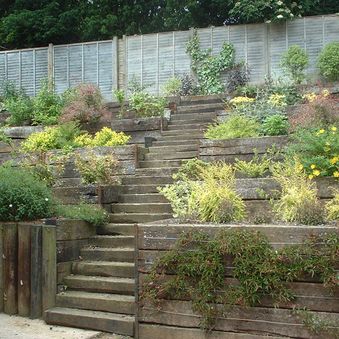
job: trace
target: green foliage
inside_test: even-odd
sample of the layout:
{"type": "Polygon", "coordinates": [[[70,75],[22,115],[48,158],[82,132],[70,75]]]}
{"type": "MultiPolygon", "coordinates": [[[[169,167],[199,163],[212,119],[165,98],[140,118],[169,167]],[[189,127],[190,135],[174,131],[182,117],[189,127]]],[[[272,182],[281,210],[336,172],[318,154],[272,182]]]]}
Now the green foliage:
{"type": "Polygon", "coordinates": [[[56,208],[56,212],[57,216],[66,218],[83,220],[95,226],[100,226],[106,224],[108,221],[108,214],[102,207],[94,205],[82,203],[78,205],[58,205],[56,208]]]}
{"type": "Polygon", "coordinates": [[[223,139],[229,139],[238,138],[255,137],[259,135],[260,125],[255,119],[240,115],[233,114],[235,115],[230,116],[226,121],[215,125],[210,125],[205,133],[205,137],[209,139],[216,139],[214,140],[223,139]]]}
{"type": "Polygon", "coordinates": [[[234,165],[235,170],[239,172],[248,177],[252,178],[261,177],[265,175],[269,170],[271,163],[271,159],[269,159],[267,155],[260,157],[256,153],[255,156],[249,161],[243,161],[236,158],[236,161],[234,165]]]}
{"type": "Polygon", "coordinates": [[[24,94],[20,94],[19,96],[14,96],[4,100],[4,106],[6,110],[10,112],[10,116],[7,121],[8,124],[14,126],[26,125],[30,125],[34,116],[33,111],[33,102],[28,96],[24,94]]]}
{"type": "Polygon", "coordinates": [[[22,169],[3,166],[0,169],[0,221],[31,221],[50,216],[52,212],[52,198],[51,193],[47,186],[41,181],[37,179],[29,172],[22,169]]]}
{"type": "Polygon", "coordinates": [[[300,84],[305,78],[305,72],[309,62],[308,56],[305,50],[300,47],[295,45],[289,47],[287,51],[283,55],[281,61],[281,66],[287,73],[295,83],[300,84]]]}
{"type": "Polygon", "coordinates": [[[318,66],[320,70],[321,75],[325,77],[327,79],[331,81],[335,81],[339,79],[339,42],[334,42],[327,44],[321,52],[319,56],[318,62],[318,66]]]}
{"type": "Polygon", "coordinates": [[[289,124],[286,116],[278,114],[274,115],[272,115],[265,118],[262,124],[261,129],[261,130],[264,135],[271,136],[285,135],[288,134],[289,124]]]}
{"type": "Polygon", "coordinates": [[[4,143],[8,145],[12,145],[12,139],[6,135],[3,129],[1,127],[0,130],[0,142],[4,143]]]}
{"type": "Polygon", "coordinates": [[[339,220],[339,191],[337,190],[336,189],[333,199],[326,203],[325,208],[327,219],[331,221],[339,220]]]}
{"type": "Polygon", "coordinates": [[[46,80],[42,86],[35,98],[33,100],[33,116],[32,120],[34,124],[39,125],[55,125],[58,121],[58,119],[61,113],[62,107],[62,101],[60,96],[54,93],[54,90],[49,88],[46,80]]]}
{"type": "Polygon", "coordinates": [[[92,146],[117,146],[124,145],[129,141],[131,137],[122,132],[116,132],[111,129],[107,127],[103,127],[100,131],[96,132],[92,142],[92,146]]]}
{"type": "Polygon", "coordinates": [[[295,222],[308,225],[317,225],[323,223],[324,219],[324,215],[323,210],[317,197],[317,191],[315,183],[306,178],[304,173],[300,168],[298,164],[291,164],[286,162],[283,164],[276,164],[271,169],[274,179],[281,185],[281,195],[279,200],[273,201],[273,209],[279,219],[288,222],[295,222]]]}
{"type": "Polygon", "coordinates": [[[131,94],[129,98],[129,105],[132,110],[135,110],[137,117],[144,117],[163,116],[165,108],[167,104],[165,99],[162,97],[157,97],[150,94],[144,91],[136,91],[131,94]]]}
{"type": "Polygon", "coordinates": [[[209,166],[209,164],[203,161],[196,158],[195,158],[184,162],[179,169],[177,173],[173,174],[173,176],[172,176],[174,180],[198,180],[201,176],[202,169],[210,167],[209,166]]]}
{"type": "Polygon", "coordinates": [[[125,103],[126,99],[125,92],[124,90],[120,90],[118,89],[113,91],[113,95],[116,99],[120,106],[119,117],[123,118],[126,112],[126,108],[125,103]]]}
{"type": "Polygon", "coordinates": [[[180,94],[180,92],[182,85],[181,79],[177,77],[173,77],[169,79],[168,79],[162,88],[162,91],[165,96],[176,96],[180,94]]]}
{"type": "Polygon", "coordinates": [[[201,94],[217,94],[222,93],[226,90],[220,79],[221,73],[234,66],[235,50],[232,44],[224,43],[218,56],[211,55],[211,50],[201,50],[199,37],[197,31],[194,31],[194,34],[187,44],[186,51],[191,58],[191,67],[197,76],[200,88],[201,94]]]}
{"type": "Polygon", "coordinates": [[[308,174],[310,179],[320,176],[328,176],[339,177],[339,141],[337,127],[332,125],[331,127],[318,129],[299,129],[296,133],[292,135],[293,141],[286,151],[293,156],[297,156],[303,167],[306,174],[308,174]]]}
{"type": "Polygon", "coordinates": [[[192,310],[202,316],[200,326],[205,329],[212,329],[218,317],[226,316],[231,306],[237,304],[253,306],[259,304],[263,297],[270,297],[275,305],[287,301],[291,301],[295,298],[287,283],[303,278],[305,274],[318,278],[328,287],[334,287],[336,279],[335,263],[339,244],[338,234],[331,234],[321,237],[315,237],[306,240],[300,245],[294,245],[276,250],[271,246],[265,236],[256,231],[227,229],[220,232],[212,238],[205,233],[196,231],[183,234],[172,249],[156,261],[144,283],[142,290],[141,301],[150,301],[160,308],[163,299],[182,298],[192,300],[192,310]],[[233,275],[237,283],[225,284],[225,278],[226,268],[225,257],[233,257],[233,275]],[[174,272],[176,274],[165,278],[166,274],[174,272]]]}
{"type": "Polygon", "coordinates": [[[118,160],[112,155],[97,155],[93,152],[89,152],[85,157],[80,154],[75,154],[75,165],[81,176],[82,184],[111,184],[117,181],[115,177],[114,179],[114,174],[116,174],[116,170],[118,166],[118,160]]]}

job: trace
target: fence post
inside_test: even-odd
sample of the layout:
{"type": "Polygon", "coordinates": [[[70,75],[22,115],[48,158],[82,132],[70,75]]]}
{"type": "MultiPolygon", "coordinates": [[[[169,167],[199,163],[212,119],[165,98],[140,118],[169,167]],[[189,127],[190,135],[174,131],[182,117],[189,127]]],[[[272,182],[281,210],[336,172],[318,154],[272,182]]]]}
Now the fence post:
{"type": "Polygon", "coordinates": [[[124,62],[124,73],[123,71],[124,76],[123,81],[125,93],[126,96],[128,92],[128,39],[125,34],[124,36],[123,34],[124,50],[124,56],[122,59],[124,62]]]}
{"type": "Polygon", "coordinates": [[[53,82],[54,58],[54,48],[52,43],[50,43],[48,47],[48,88],[51,90],[53,90],[54,86],[53,87],[53,82]]]}
{"type": "Polygon", "coordinates": [[[3,312],[4,300],[4,274],[3,255],[3,227],[0,223],[0,312],[3,312]]]}
{"type": "Polygon", "coordinates": [[[270,24],[264,24],[265,33],[264,36],[264,61],[266,77],[271,75],[271,67],[270,62],[271,64],[270,51],[270,41],[269,43],[270,35],[270,24]]]}
{"type": "Polygon", "coordinates": [[[119,48],[118,39],[117,37],[113,37],[112,44],[112,61],[113,65],[112,74],[112,93],[114,89],[115,90],[119,89],[119,48]],[[115,65],[114,63],[115,61],[115,65]]]}

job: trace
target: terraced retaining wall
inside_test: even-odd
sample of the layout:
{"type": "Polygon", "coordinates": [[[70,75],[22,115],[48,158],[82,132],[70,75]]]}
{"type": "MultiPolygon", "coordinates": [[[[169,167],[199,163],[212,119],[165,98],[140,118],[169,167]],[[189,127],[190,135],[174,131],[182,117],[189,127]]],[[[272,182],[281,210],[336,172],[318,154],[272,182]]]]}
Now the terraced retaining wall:
{"type": "MultiPolygon", "coordinates": [[[[296,300],[292,303],[285,303],[275,309],[270,298],[265,298],[260,306],[253,307],[233,306],[225,317],[218,320],[215,329],[207,335],[199,328],[200,316],[192,312],[191,301],[182,299],[163,301],[161,308],[157,308],[147,304],[139,308],[138,318],[140,339],[156,338],[169,339],[181,338],[190,339],[201,339],[206,338],[219,339],[223,338],[238,339],[260,339],[267,336],[271,338],[302,338],[306,339],[317,338],[329,339],[328,335],[314,334],[307,329],[300,318],[292,314],[293,305],[297,304],[310,310],[311,314],[325,320],[333,322],[339,325],[339,289],[335,290],[333,294],[314,278],[306,277],[302,280],[290,283],[290,287],[296,296],[296,300]]],[[[310,235],[318,235],[326,233],[338,232],[337,226],[298,226],[264,225],[178,224],[172,221],[166,221],[139,225],[137,237],[138,251],[139,292],[145,278],[156,258],[165,253],[173,246],[183,232],[188,231],[201,231],[213,235],[224,229],[236,229],[243,228],[261,232],[267,236],[273,247],[277,248],[294,244],[299,244],[310,235]]],[[[236,281],[232,276],[232,261],[227,262],[225,283],[236,281]]]]}
{"type": "Polygon", "coordinates": [[[269,136],[265,137],[242,138],[225,140],[212,140],[204,139],[200,140],[199,153],[199,158],[204,161],[210,162],[217,161],[223,161],[233,163],[237,157],[240,160],[248,161],[252,159],[255,153],[261,155],[265,153],[270,149],[274,148],[278,150],[283,148],[287,144],[288,140],[287,136],[269,136]]]}

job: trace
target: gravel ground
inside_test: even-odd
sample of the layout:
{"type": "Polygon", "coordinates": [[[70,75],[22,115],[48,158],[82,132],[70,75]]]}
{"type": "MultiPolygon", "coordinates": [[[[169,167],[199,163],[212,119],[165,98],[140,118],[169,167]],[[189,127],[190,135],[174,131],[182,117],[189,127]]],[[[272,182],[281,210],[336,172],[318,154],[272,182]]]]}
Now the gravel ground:
{"type": "Polygon", "coordinates": [[[58,326],[48,325],[43,320],[33,320],[26,318],[15,316],[9,316],[4,314],[0,314],[0,338],[3,339],[121,339],[128,338],[121,336],[99,332],[58,326]]]}

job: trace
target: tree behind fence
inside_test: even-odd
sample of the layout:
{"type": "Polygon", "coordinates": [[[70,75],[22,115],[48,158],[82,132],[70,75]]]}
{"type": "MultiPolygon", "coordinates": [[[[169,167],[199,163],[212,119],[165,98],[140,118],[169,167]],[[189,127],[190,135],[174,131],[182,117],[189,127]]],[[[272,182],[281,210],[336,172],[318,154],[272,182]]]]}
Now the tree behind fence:
{"type": "MultiPolygon", "coordinates": [[[[47,78],[54,81],[56,93],[60,93],[82,82],[90,82],[99,86],[106,100],[112,100],[112,91],[117,88],[127,90],[128,81],[135,79],[147,87],[150,92],[156,94],[160,93],[163,85],[170,77],[190,72],[190,60],[185,51],[187,43],[193,31],[177,31],[134,36],[125,36],[121,39],[114,38],[108,41],[61,45],[30,49],[0,52],[0,84],[5,80],[9,80],[25,90],[27,94],[34,95],[38,92],[42,80],[47,78]]],[[[251,71],[251,83],[263,82],[265,75],[278,76],[282,73],[279,65],[282,54],[292,45],[299,45],[307,51],[310,61],[308,73],[312,78],[317,76],[316,61],[320,51],[328,42],[339,41],[339,17],[335,15],[308,17],[278,24],[258,24],[212,27],[198,30],[202,48],[211,48],[213,54],[218,53],[224,42],[230,42],[236,47],[236,61],[245,61],[251,71]]]]}

